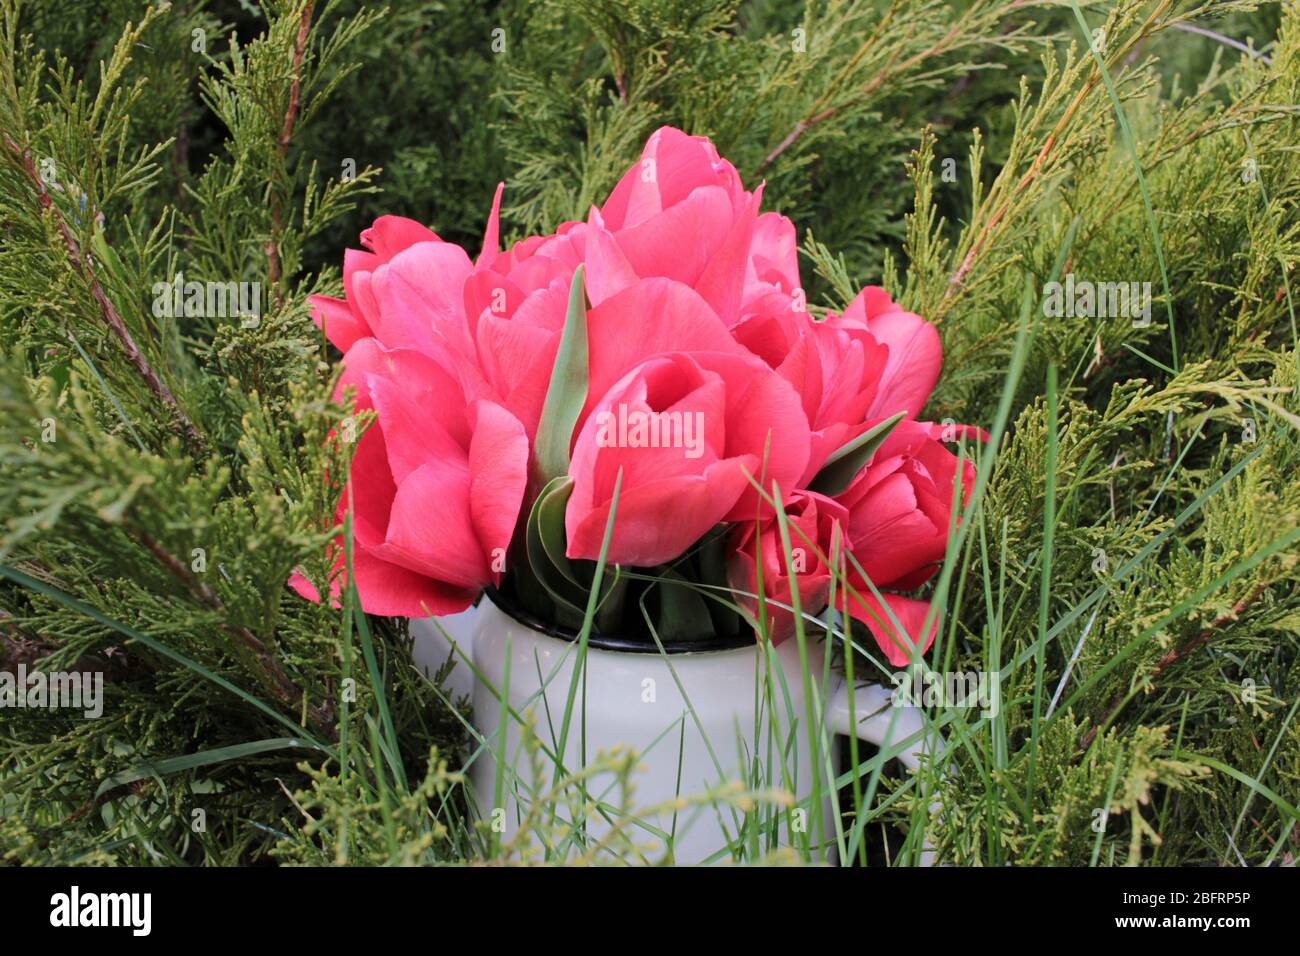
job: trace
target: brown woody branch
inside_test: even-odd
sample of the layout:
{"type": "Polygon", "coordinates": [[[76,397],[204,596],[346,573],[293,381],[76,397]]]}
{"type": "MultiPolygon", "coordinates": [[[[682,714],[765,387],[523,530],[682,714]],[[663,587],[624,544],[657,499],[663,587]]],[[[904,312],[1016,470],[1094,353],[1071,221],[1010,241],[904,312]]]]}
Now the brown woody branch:
{"type": "Polygon", "coordinates": [[[832,117],[844,106],[852,105],[863,101],[895,74],[934,54],[939,49],[940,43],[936,45],[911,57],[896,69],[891,70],[888,66],[878,74],[865,86],[860,94],[840,106],[832,106],[821,109],[798,121],[790,131],[764,159],[755,172],[760,175],[801,137],[810,128],[832,117]]]}
{"type": "Polygon", "coordinates": [[[30,151],[23,149],[9,135],[4,134],[4,144],[26,176],[34,190],[41,207],[52,215],[66,246],[69,259],[76,271],[87,284],[104,321],[122,346],[128,360],[151,391],[169,411],[177,428],[199,452],[207,452],[207,441],[182,408],[166,384],[153,369],[135,342],[124,321],[96,278],[92,260],[84,252],[61,215],[35,167],[30,151]]]}
{"type": "MultiPolygon", "coordinates": [[[[301,87],[301,68],[304,57],[315,0],[311,0],[303,8],[295,44],[288,103],[277,146],[281,164],[286,158],[298,112],[301,87]]],[[[279,251],[280,238],[283,232],[283,209],[279,194],[273,185],[270,197],[271,234],[264,248],[267,261],[268,283],[278,304],[280,297],[280,284],[282,276],[282,267],[279,251]]]]}
{"type": "MultiPolygon", "coordinates": [[[[1268,588],[1266,582],[1255,585],[1251,592],[1235,603],[1228,613],[1221,615],[1194,637],[1163,654],[1149,677],[1147,681],[1154,683],[1174,665],[1208,643],[1221,628],[1237,620],[1247,609],[1268,588]]],[[[1117,696],[1109,705],[1099,723],[1084,734],[1080,741],[1080,749],[1085,751],[1090,747],[1098,732],[1109,724],[1124,702],[1124,696],[1117,696]]]]}
{"type": "MultiPolygon", "coordinates": [[[[1037,178],[1047,158],[1090,94],[1102,80],[1101,71],[1095,64],[1087,81],[1068,105],[1044,143],[1030,168],[1021,178],[1014,188],[1012,195],[1008,196],[981,229],[957,270],[950,278],[943,297],[944,303],[956,292],[974,265],[977,256],[992,233],[1009,211],[1013,200],[1037,178]]],[[[1149,15],[1135,35],[1116,53],[1115,60],[1121,60],[1134,53],[1139,45],[1155,30],[1155,26],[1169,5],[1169,0],[1164,0],[1149,15]]]]}
{"type": "MultiPolygon", "coordinates": [[[[272,691],[284,705],[296,708],[301,706],[303,693],[284,671],[264,641],[244,625],[223,623],[219,627],[249,648],[263,670],[272,691]]],[[[149,550],[186,589],[193,598],[216,613],[225,614],[225,608],[219,597],[208,585],[196,578],[185,565],[145,531],[136,530],[131,533],[139,543],[149,550]]],[[[334,713],[328,704],[309,704],[307,709],[310,721],[319,730],[332,736],[334,732],[334,713]]]]}

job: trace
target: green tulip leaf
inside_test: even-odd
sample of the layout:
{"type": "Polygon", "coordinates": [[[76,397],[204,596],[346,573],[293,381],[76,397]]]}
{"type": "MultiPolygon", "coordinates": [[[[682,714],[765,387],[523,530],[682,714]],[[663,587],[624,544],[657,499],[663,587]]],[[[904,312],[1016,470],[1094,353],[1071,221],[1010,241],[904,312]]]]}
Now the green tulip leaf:
{"type": "Polygon", "coordinates": [[[538,538],[547,559],[568,580],[580,588],[586,588],[573,563],[567,556],[565,513],[573,488],[572,478],[559,478],[553,480],[543,491],[532,510],[537,524],[538,538]]]}
{"type": "Polygon", "coordinates": [[[541,486],[560,476],[567,474],[570,462],[569,455],[574,429],[587,398],[588,384],[588,351],[583,266],[578,265],[572,280],[567,314],[536,434],[534,462],[534,478],[536,486],[541,486]]]}
{"type": "Polygon", "coordinates": [[[900,412],[879,423],[832,453],[810,484],[811,490],[830,497],[840,494],[847,488],[893,430],[906,417],[906,412],[900,412]]]}
{"type": "Polygon", "coordinates": [[[525,540],[528,562],[535,578],[558,605],[581,615],[585,606],[585,593],[565,553],[564,511],[573,487],[572,479],[562,476],[553,479],[544,487],[534,503],[527,522],[525,540]]]}
{"type": "Polygon", "coordinates": [[[654,586],[657,608],[657,612],[654,616],[654,625],[660,640],[665,643],[698,638],[713,633],[714,627],[707,603],[690,582],[678,572],[667,569],[661,573],[659,582],[654,586]]]}

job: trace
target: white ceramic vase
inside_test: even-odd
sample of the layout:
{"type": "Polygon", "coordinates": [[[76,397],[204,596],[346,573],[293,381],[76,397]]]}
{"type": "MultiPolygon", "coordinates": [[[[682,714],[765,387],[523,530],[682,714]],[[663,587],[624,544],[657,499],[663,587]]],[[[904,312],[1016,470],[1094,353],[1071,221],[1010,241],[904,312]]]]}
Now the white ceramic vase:
{"type": "MultiPolygon", "coordinates": [[[[570,635],[543,626],[489,593],[474,610],[450,618],[412,621],[417,660],[432,671],[449,650],[474,664],[457,668],[472,687],[473,723],[481,738],[468,770],[478,813],[502,844],[531,844],[539,855],[575,824],[583,826],[583,840],[563,841],[567,856],[608,854],[632,862],[659,862],[671,854],[672,863],[693,864],[730,860],[740,832],[762,831],[757,844],[745,836],[749,859],[779,845],[821,860],[834,860],[834,779],[840,772],[835,735],[846,733],[894,753],[907,768],[916,768],[925,749],[941,746],[936,735],[927,736],[919,710],[893,704],[890,691],[875,684],[850,688],[833,667],[826,682],[822,645],[805,644],[811,677],[806,684],[795,638],[763,652],[752,638],[677,647],[670,653],[615,639],[591,637],[586,651],[585,674],[573,681],[580,650],[570,635]],[[782,809],[760,797],[746,814],[727,787],[751,791],[780,790],[795,801],[782,809]],[[611,765],[630,750],[638,756],[631,799],[625,798],[611,765]],[[593,766],[591,778],[563,787],[560,801],[552,794],[561,739],[563,743],[561,781],[593,766]],[[820,820],[813,800],[814,774],[821,776],[820,820]],[[562,722],[571,693],[574,701],[567,735],[562,722]],[[524,743],[526,724],[537,738],[531,748],[524,743]],[[515,839],[523,823],[526,837],[515,839]]],[[[926,849],[918,862],[929,864],[931,853],[926,849]]]]}

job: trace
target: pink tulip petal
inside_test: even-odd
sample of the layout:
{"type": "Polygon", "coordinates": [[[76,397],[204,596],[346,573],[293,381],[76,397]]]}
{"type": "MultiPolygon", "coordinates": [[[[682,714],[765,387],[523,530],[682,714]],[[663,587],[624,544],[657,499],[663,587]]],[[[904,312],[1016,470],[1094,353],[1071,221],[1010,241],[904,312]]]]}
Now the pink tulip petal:
{"type": "Polygon", "coordinates": [[[312,308],[312,321],[319,328],[323,328],[328,340],[341,351],[345,352],[359,339],[371,335],[370,329],[363,319],[359,319],[344,300],[322,295],[313,295],[308,298],[308,303],[312,308]]]}
{"type": "Polygon", "coordinates": [[[395,482],[400,486],[412,472],[431,460],[465,462],[467,451],[464,442],[464,399],[459,387],[452,381],[449,388],[420,387],[415,381],[405,386],[377,375],[370,375],[368,381],[372,401],[378,414],[378,427],[384,435],[389,465],[395,482]],[[447,426],[455,430],[455,436],[447,426]]]}
{"type": "Polygon", "coordinates": [[[513,315],[525,298],[525,292],[509,277],[489,268],[475,270],[466,280],[463,289],[465,313],[469,330],[476,330],[485,315],[506,320],[513,315]]]}
{"type": "Polygon", "coordinates": [[[345,266],[345,289],[349,305],[357,316],[365,321],[373,336],[374,324],[380,316],[379,305],[373,286],[373,271],[358,269],[348,275],[345,266]]]}
{"type": "MultiPolygon", "coordinates": [[[[714,464],[699,475],[674,477],[621,491],[608,554],[609,562],[651,568],[679,557],[720,521],[748,484],[743,470],[755,468],[753,460],[729,459],[714,464]]],[[[611,506],[609,500],[593,505],[584,501],[581,474],[575,478],[575,488],[566,513],[569,558],[598,559],[611,506]]]]}
{"type": "Polygon", "coordinates": [[[345,295],[350,303],[354,303],[353,278],[357,273],[371,273],[385,261],[374,253],[353,249],[347,249],[344,253],[343,279],[345,295]]]}
{"type": "Polygon", "coordinates": [[[366,614],[418,618],[447,615],[463,611],[473,603],[477,589],[457,588],[385,562],[361,550],[354,552],[353,562],[362,609],[366,614]]]}
{"type": "Polygon", "coordinates": [[[459,588],[476,588],[490,582],[491,576],[471,520],[470,481],[468,464],[463,460],[432,459],[413,471],[398,486],[393,501],[386,539],[383,543],[370,549],[376,557],[459,588]]]}
{"type": "Polygon", "coordinates": [[[877,286],[864,287],[844,311],[843,318],[869,326],[871,321],[887,313],[902,311],[900,307],[894,302],[885,289],[877,286]]]}
{"type": "Polygon", "coordinates": [[[517,315],[511,319],[499,319],[485,313],[478,326],[478,349],[484,372],[499,394],[509,396],[517,389],[526,385],[529,377],[538,373],[535,365],[539,359],[546,359],[545,379],[549,382],[550,372],[558,348],[560,331],[526,321],[517,315]]]}
{"type": "Polygon", "coordinates": [[[415,245],[395,256],[392,261],[376,270],[371,280],[380,308],[380,316],[372,324],[376,335],[386,346],[415,348],[433,354],[444,353],[449,347],[456,359],[473,360],[464,308],[463,286],[472,269],[468,256],[458,245],[440,242],[423,242],[415,245]]]}
{"type": "Polygon", "coordinates": [[[499,182],[496,188],[479,256],[475,264],[490,264],[499,254],[499,220],[501,199],[504,191],[504,182],[499,182]]]}
{"type": "Polygon", "coordinates": [[[368,546],[381,544],[387,533],[393,496],[396,491],[396,484],[392,476],[382,432],[377,426],[373,425],[362,434],[353,456],[348,483],[343,492],[339,504],[340,515],[348,505],[350,491],[354,517],[354,537],[360,543],[368,546]]]}
{"type": "Polygon", "coordinates": [[[797,251],[797,236],[793,221],[773,211],[759,215],[754,225],[745,280],[745,302],[750,301],[775,285],[790,294],[800,286],[797,251]]]}
{"type": "MultiPolygon", "coordinates": [[[[745,315],[732,329],[733,335],[740,344],[759,357],[774,369],[781,368],[800,343],[806,338],[799,327],[802,323],[789,311],[756,311],[745,315]]],[[[789,378],[798,390],[798,382],[794,377],[789,378]]],[[[760,305],[766,306],[767,300],[761,300],[760,305]]]]}
{"type": "Polygon", "coordinates": [[[527,483],[529,444],[523,425],[504,408],[489,402],[478,402],[472,412],[476,420],[469,453],[469,502],[472,522],[481,552],[487,557],[494,583],[499,583],[503,560],[516,527],[527,483]]]}
{"type": "Polygon", "coordinates": [[[386,262],[413,245],[423,242],[441,242],[438,236],[426,227],[411,219],[387,214],[376,219],[372,226],[361,233],[361,242],[377,255],[381,261],[386,262]]]}
{"type": "Polygon", "coordinates": [[[888,594],[881,594],[889,610],[868,591],[859,593],[857,600],[850,599],[850,615],[867,626],[892,666],[906,667],[916,654],[924,654],[932,644],[938,629],[938,615],[921,640],[925,619],[930,609],[929,602],[888,594]],[[889,615],[891,609],[903,631],[895,627],[889,615]]]}
{"type": "Polygon", "coordinates": [[[584,418],[623,375],[650,357],[669,352],[713,351],[745,355],[749,354],[736,343],[719,318],[697,293],[688,286],[661,277],[641,280],[588,311],[589,373],[588,400],[583,411],[584,418]]]}
{"type": "Polygon", "coordinates": [[[614,295],[634,284],[639,279],[636,271],[614,238],[601,223],[599,212],[593,208],[590,213],[591,225],[587,235],[585,283],[586,290],[591,306],[598,306],[614,295]]]}
{"type": "Polygon", "coordinates": [[[703,271],[693,285],[729,328],[738,322],[744,286],[744,278],[754,226],[763,191],[761,184],[747,200],[746,204],[734,218],[726,238],[714,251],[703,271]]]}
{"type": "Polygon", "coordinates": [[[911,313],[898,311],[886,314],[871,321],[869,329],[877,341],[889,348],[888,356],[877,394],[869,414],[875,417],[886,417],[904,409],[912,419],[918,417],[938,380],[942,364],[942,347],[937,329],[921,317],[911,313]]]}
{"type": "MultiPolygon", "coordinates": [[[[300,572],[294,570],[288,581],[288,586],[302,597],[314,603],[320,603],[320,597],[319,590],[300,572]]],[[[340,592],[337,585],[334,589],[335,596],[340,592]]]]}
{"type": "MultiPolygon", "coordinates": [[[[734,219],[731,200],[726,191],[716,185],[700,186],[683,200],[638,225],[626,228],[614,234],[616,242],[637,275],[644,278],[659,276],[677,280],[693,286],[701,277],[714,253],[724,244],[734,219]]],[[[742,261],[746,248],[740,248],[734,252],[742,261]]],[[[744,239],[744,247],[748,245],[748,235],[744,239]]]]}

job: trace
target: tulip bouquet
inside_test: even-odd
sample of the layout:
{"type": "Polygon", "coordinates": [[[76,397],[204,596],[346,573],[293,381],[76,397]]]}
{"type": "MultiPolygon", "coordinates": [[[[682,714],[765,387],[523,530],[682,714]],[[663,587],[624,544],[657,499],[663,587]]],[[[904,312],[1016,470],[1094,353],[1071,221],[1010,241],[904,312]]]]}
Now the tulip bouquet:
{"type": "Polygon", "coordinates": [[[336,516],[341,529],[349,507],[353,539],[349,566],[341,533],[331,548],[332,580],[314,583],[298,572],[290,584],[311,601],[341,594],[349,567],[364,611],[421,618],[464,610],[489,586],[548,624],[573,627],[589,616],[597,632],[669,640],[735,634],[750,626],[778,642],[795,632],[797,611],[814,614],[826,605],[833,580],[843,581],[848,612],[867,627],[892,665],[903,665],[928,647],[937,628],[926,601],[907,596],[934,574],[973,478],[973,466],[947,445],[978,430],[917,420],[941,371],[941,346],[934,327],[875,287],[864,288],[841,314],[811,315],[800,279],[793,222],[760,209],[762,186],[750,192],[709,140],[666,127],[651,135],[640,158],[588,218],[499,249],[499,186],[477,259],[410,219],[382,216],[343,257],[345,298],[312,297],[313,319],[344,356],[337,396],[366,416],[336,516]]]}

